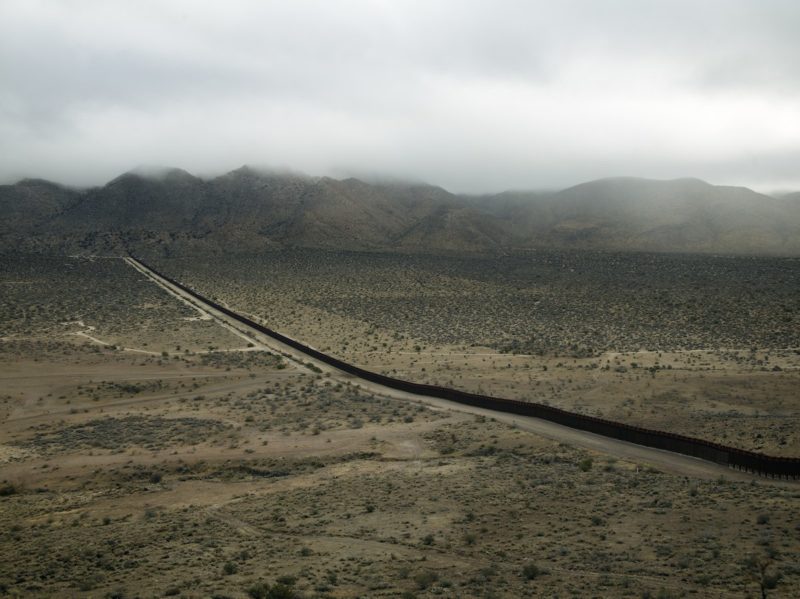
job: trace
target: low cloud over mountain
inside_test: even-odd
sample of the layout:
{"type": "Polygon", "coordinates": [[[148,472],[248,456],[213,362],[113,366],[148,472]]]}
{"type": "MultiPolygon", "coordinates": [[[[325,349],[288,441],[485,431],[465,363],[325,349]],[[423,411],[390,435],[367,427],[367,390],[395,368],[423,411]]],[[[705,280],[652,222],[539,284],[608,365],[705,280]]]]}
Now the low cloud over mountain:
{"type": "Polygon", "coordinates": [[[430,251],[491,251],[545,247],[647,251],[800,254],[800,199],[796,193],[773,198],[742,187],[716,186],[693,178],[664,181],[629,178],[600,179],[555,192],[510,192],[480,196],[457,196],[439,187],[417,183],[369,183],[353,178],[341,180],[243,167],[207,181],[177,168],[127,172],[101,187],[79,191],[41,180],[24,180],[13,185],[0,186],[1,238],[3,246],[118,252],[143,248],[240,250],[289,247],[372,250],[430,251]]]}

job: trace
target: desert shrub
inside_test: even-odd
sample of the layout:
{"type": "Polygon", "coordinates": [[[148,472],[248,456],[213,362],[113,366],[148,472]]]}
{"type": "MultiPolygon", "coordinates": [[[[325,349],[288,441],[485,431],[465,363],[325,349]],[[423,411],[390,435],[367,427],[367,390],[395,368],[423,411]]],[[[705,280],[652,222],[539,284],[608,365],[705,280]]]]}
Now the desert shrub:
{"type": "Polygon", "coordinates": [[[527,580],[532,580],[546,573],[546,571],[537,565],[533,563],[529,563],[523,566],[521,574],[527,580]]]}
{"type": "Polygon", "coordinates": [[[267,597],[267,593],[270,591],[270,587],[267,583],[259,582],[249,587],[246,591],[247,595],[252,599],[264,599],[267,597]]]}
{"type": "Polygon", "coordinates": [[[593,460],[591,458],[587,458],[582,460],[579,462],[579,467],[582,472],[587,472],[591,470],[593,464],[593,460]]]}
{"type": "Polygon", "coordinates": [[[224,564],[223,569],[223,573],[226,575],[232,575],[238,573],[238,566],[235,562],[229,561],[224,564]]]}
{"type": "Polygon", "coordinates": [[[770,590],[775,589],[782,578],[782,573],[778,571],[770,573],[765,573],[761,583],[764,588],[770,590]]]}
{"type": "Polygon", "coordinates": [[[94,574],[84,579],[79,581],[77,585],[78,590],[82,592],[87,592],[92,590],[103,582],[104,578],[101,574],[94,574]]]}
{"type": "Polygon", "coordinates": [[[300,595],[292,588],[291,584],[287,584],[279,582],[271,586],[266,583],[260,582],[247,589],[247,595],[252,599],[299,599],[300,595]]]}
{"type": "Polygon", "coordinates": [[[18,493],[19,491],[15,485],[9,483],[7,484],[0,485],[0,496],[10,496],[18,493]]]}
{"type": "Polygon", "coordinates": [[[414,577],[414,581],[417,586],[420,590],[426,589],[432,585],[437,581],[439,577],[436,572],[428,571],[422,571],[417,573],[414,577]]]}

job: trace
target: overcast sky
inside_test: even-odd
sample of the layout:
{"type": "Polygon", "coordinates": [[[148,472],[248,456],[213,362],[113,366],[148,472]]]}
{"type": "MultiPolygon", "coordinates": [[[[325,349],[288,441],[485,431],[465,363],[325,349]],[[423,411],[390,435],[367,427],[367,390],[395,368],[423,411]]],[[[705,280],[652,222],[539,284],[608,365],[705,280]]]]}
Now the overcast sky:
{"type": "Polygon", "coordinates": [[[712,0],[386,1],[146,0],[0,0],[0,181],[34,175],[72,184],[98,184],[141,164],[178,166],[200,175],[214,175],[245,164],[292,168],[314,175],[381,175],[425,180],[459,192],[499,191],[510,188],[557,188],[604,176],[628,175],[657,178],[698,177],[717,183],[746,185],[761,190],[800,189],[800,0],[712,0]]]}

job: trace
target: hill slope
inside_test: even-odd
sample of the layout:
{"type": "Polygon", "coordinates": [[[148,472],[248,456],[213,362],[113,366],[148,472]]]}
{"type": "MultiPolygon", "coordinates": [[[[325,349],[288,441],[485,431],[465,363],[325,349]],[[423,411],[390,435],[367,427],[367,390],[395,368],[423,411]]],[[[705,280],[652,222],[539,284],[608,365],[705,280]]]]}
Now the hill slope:
{"type": "Polygon", "coordinates": [[[483,206],[496,200],[506,205],[504,216],[519,245],[620,250],[744,253],[800,253],[800,216],[788,200],[763,195],[742,187],[717,186],[695,179],[660,181],[631,178],[613,178],[588,182],[551,194],[517,192],[501,194],[482,200],[483,206]]]}
{"type": "Polygon", "coordinates": [[[18,234],[36,235],[42,232],[41,228],[45,221],[77,201],[81,196],[80,192],[47,181],[36,179],[25,179],[14,185],[0,185],[0,237],[18,234]]]}
{"type": "Polygon", "coordinates": [[[178,169],[160,170],[156,175],[128,172],[101,187],[83,191],[71,190],[46,181],[30,180],[0,187],[0,244],[5,247],[58,247],[66,250],[115,251],[156,246],[168,251],[184,248],[232,250],[298,246],[337,249],[427,251],[477,251],[543,247],[616,250],[800,254],[800,200],[791,195],[778,199],[738,187],[715,186],[693,178],[662,181],[628,178],[601,179],[556,192],[513,192],[477,197],[456,196],[438,187],[421,184],[371,184],[355,179],[340,180],[262,171],[245,167],[207,181],[178,169]]]}
{"type": "Polygon", "coordinates": [[[742,187],[715,186],[696,179],[681,179],[670,181],[651,181],[636,179],[608,179],[577,186],[557,193],[551,205],[558,221],[551,230],[551,239],[573,242],[577,233],[582,244],[625,249],[741,252],[746,253],[781,249],[798,241],[793,235],[798,223],[788,224],[783,202],[742,187]]]}

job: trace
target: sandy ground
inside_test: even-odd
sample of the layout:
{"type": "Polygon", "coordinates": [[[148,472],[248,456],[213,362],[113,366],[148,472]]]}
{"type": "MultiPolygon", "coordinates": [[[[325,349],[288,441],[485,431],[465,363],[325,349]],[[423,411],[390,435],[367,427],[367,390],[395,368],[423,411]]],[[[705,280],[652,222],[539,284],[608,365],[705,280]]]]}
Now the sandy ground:
{"type": "Polygon", "coordinates": [[[589,449],[605,452],[616,457],[635,460],[680,474],[710,478],[723,474],[742,480],[754,479],[751,475],[734,471],[726,467],[673,453],[619,441],[534,418],[510,415],[429,397],[402,392],[359,379],[350,374],[342,372],[324,363],[312,359],[298,351],[252,329],[199,301],[136,261],[125,259],[128,263],[173,295],[191,304],[225,326],[235,328],[237,332],[247,338],[255,339],[264,345],[299,362],[310,361],[322,371],[333,378],[351,383],[377,394],[393,398],[419,402],[445,409],[488,416],[549,438],[566,442],[589,449]]]}
{"type": "MultiPolygon", "coordinates": [[[[332,370],[230,323],[223,323],[225,336],[242,341],[243,351],[166,351],[166,355],[122,350],[73,335],[22,345],[14,340],[0,343],[0,592],[19,597],[249,597],[255,584],[285,582],[301,597],[339,598],[362,597],[760,597],[760,582],[769,583],[768,597],[794,597],[800,584],[797,484],[756,478],[690,458],[626,444],[541,421],[485,411],[382,389],[332,370]]],[[[487,374],[503,359],[477,347],[452,360],[474,360],[475,374],[487,374]]],[[[220,321],[210,309],[195,317],[220,321]]],[[[400,357],[425,361],[424,351],[400,357]]],[[[429,356],[429,364],[452,356],[429,356]]]]}

